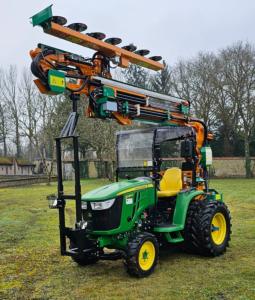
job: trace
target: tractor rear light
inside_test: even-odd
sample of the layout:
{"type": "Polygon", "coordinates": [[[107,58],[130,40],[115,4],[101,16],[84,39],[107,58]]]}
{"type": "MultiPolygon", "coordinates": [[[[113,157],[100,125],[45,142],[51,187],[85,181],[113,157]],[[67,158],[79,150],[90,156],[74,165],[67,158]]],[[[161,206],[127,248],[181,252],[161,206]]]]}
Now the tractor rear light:
{"type": "Polygon", "coordinates": [[[104,201],[92,202],[90,203],[91,205],[92,210],[105,210],[111,208],[114,203],[115,199],[112,199],[104,201]]]}

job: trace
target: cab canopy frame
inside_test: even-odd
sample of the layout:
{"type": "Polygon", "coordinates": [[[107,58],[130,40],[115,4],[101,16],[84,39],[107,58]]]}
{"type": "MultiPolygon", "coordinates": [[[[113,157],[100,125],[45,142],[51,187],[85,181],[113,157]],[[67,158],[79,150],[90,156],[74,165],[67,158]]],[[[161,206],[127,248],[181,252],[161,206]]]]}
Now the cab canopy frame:
{"type": "Polygon", "coordinates": [[[168,141],[183,140],[187,139],[195,141],[195,130],[189,126],[163,126],[161,127],[154,127],[139,129],[121,131],[117,132],[116,146],[117,166],[116,171],[117,179],[120,173],[131,172],[143,172],[145,176],[150,172],[159,172],[162,159],[163,159],[160,149],[162,143],[168,141]]]}

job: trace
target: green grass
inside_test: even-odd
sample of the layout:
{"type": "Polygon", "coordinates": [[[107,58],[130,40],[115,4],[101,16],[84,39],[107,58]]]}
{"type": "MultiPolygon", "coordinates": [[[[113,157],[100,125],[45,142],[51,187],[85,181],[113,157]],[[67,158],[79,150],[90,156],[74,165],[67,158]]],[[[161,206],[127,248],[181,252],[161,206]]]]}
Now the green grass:
{"type": "MultiPolygon", "coordinates": [[[[29,187],[12,188],[0,189],[0,274],[1,278],[0,289],[0,299],[145,299],[209,299],[213,300],[238,299],[255,299],[255,180],[215,180],[211,182],[211,186],[224,193],[225,201],[228,205],[232,213],[233,231],[230,247],[225,255],[213,259],[189,255],[175,250],[169,251],[161,250],[159,266],[149,278],[137,279],[129,277],[124,270],[122,261],[101,261],[95,265],[87,267],[79,267],[67,257],[61,257],[59,253],[58,217],[56,210],[49,210],[45,199],[46,195],[55,192],[57,186],[36,185],[29,187]]],[[[88,180],[82,183],[82,191],[84,192],[106,183],[106,180],[88,180]]],[[[72,207],[68,206],[67,211],[67,218],[69,223],[73,223],[72,207]]],[[[68,181],[66,189],[69,194],[72,190],[72,183],[68,181]]]]}

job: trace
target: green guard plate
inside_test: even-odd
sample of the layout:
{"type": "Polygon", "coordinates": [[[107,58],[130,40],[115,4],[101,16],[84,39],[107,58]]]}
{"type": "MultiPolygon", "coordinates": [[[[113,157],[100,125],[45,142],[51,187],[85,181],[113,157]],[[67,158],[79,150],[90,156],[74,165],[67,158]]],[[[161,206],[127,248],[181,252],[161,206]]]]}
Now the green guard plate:
{"type": "Polygon", "coordinates": [[[33,26],[37,26],[38,25],[43,26],[52,16],[52,5],[49,6],[38,13],[31,17],[33,26]]]}

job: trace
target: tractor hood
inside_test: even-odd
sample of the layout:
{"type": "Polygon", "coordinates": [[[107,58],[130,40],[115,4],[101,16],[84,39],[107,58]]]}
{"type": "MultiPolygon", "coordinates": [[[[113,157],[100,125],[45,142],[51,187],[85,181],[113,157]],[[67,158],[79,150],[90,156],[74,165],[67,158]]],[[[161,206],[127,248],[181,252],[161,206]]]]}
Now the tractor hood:
{"type": "Polygon", "coordinates": [[[152,180],[149,178],[143,177],[145,178],[137,178],[135,179],[118,182],[113,183],[96,189],[89,192],[88,192],[82,196],[82,201],[98,201],[110,199],[126,193],[135,191],[141,189],[149,188],[153,187],[152,180]]]}

